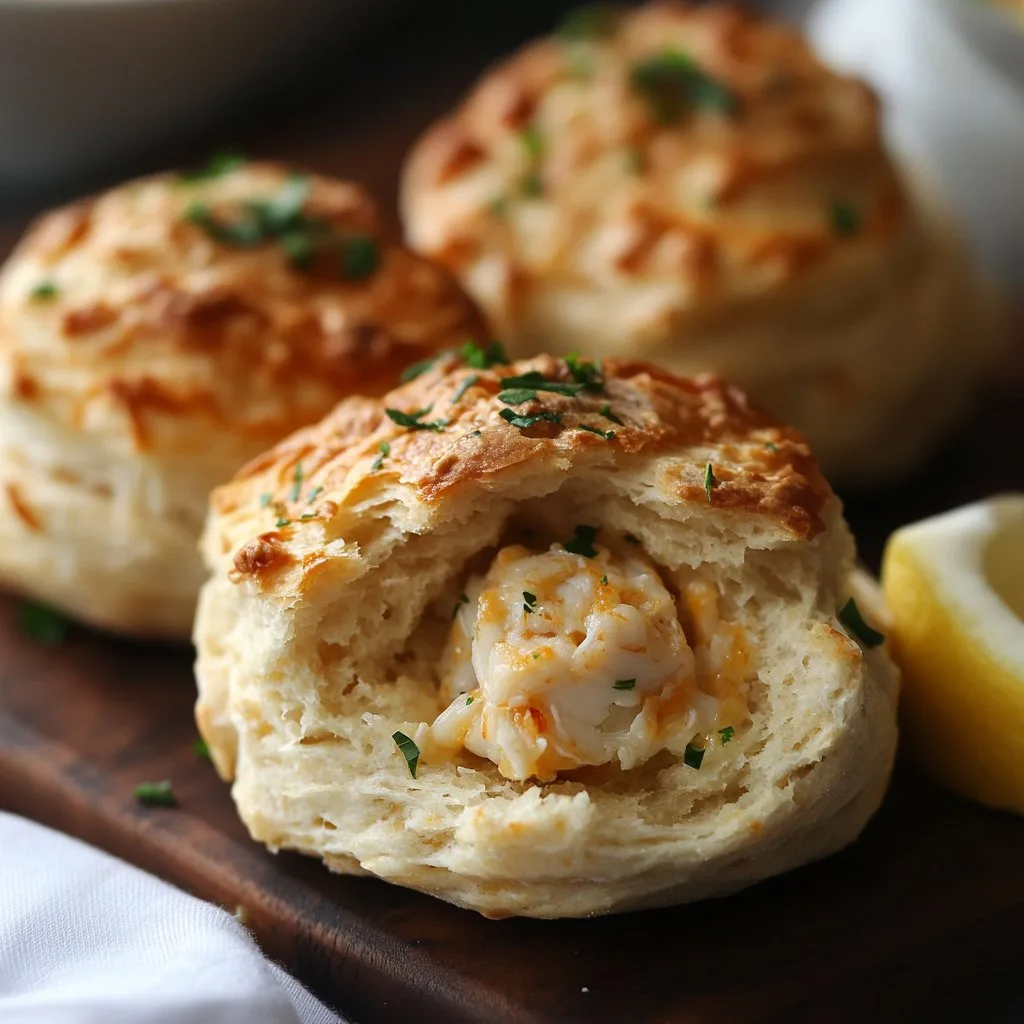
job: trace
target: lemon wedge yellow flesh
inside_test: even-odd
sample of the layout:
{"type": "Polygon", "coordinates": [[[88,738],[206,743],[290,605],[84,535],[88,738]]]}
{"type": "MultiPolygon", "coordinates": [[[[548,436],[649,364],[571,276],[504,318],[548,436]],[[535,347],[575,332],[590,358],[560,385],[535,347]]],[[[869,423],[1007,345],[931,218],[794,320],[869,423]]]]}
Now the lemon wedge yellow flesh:
{"type": "Polygon", "coordinates": [[[891,636],[894,653],[903,671],[901,714],[904,744],[934,778],[956,792],[990,806],[1024,813],[1024,495],[1003,495],[902,528],[890,538],[883,561],[882,586],[891,614],[891,636]]]}

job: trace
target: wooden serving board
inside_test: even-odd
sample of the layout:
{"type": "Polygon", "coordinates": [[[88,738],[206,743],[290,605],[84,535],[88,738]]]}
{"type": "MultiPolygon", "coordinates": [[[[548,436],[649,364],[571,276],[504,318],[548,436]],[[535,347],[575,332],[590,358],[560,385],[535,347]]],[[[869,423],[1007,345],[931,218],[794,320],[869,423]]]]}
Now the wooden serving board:
{"type": "MultiPolygon", "coordinates": [[[[297,855],[272,856],[248,838],[211,766],[193,755],[191,652],[120,642],[74,627],[65,645],[48,649],[18,635],[16,600],[0,596],[0,805],[96,844],[209,900],[246,908],[250,926],[264,950],[354,1021],[515,1022],[710,1022],[920,1020],[1024,1021],[1024,997],[1016,991],[1024,956],[1024,820],[983,810],[942,794],[901,763],[886,802],[859,842],[836,857],[728,898],[671,910],[580,921],[492,921],[372,879],[342,878],[297,855]],[[143,809],[131,797],[139,781],[172,779],[179,809],[143,809]]],[[[308,82],[309,95],[290,94],[244,118],[216,140],[364,180],[381,198],[393,195],[401,157],[411,140],[489,60],[546,27],[554,17],[551,4],[528,0],[506,6],[439,2],[418,7],[407,21],[308,82]],[[256,122],[270,111],[269,128],[256,122]]],[[[865,559],[876,567],[885,538],[897,525],[1002,489],[1024,489],[1024,375],[1017,374],[922,472],[892,488],[844,496],[865,559]]],[[[153,164],[183,162],[197,153],[155,154],[153,164]]],[[[21,222],[0,229],[0,248],[21,230],[21,222]]]]}
{"type": "Polygon", "coordinates": [[[15,600],[0,598],[0,806],[75,835],[226,907],[243,906],[259,944],[329,1003],[362,1024],[402,1021],[544,1024],[573,1021],[648,1022],[935,1020],[1009,1021],[1024,1019],[1024,999],[1017,993],[1024,942],[1024,820],[983,810],[941,794],[902,764],[883,808],[859,842],[838,856],[724,899],[676,909],[578,921],[491,920],[376,880],[331,875],[316,862],[293,854],[272,855],[248,839],[209,763],[195,757],[189,651],[117,642],[76,628],[62,647],[45,648],[17,634],[15,600]],[[173,779],[179,809],[142,809],[131,796],[139,781],[173,779]]]}

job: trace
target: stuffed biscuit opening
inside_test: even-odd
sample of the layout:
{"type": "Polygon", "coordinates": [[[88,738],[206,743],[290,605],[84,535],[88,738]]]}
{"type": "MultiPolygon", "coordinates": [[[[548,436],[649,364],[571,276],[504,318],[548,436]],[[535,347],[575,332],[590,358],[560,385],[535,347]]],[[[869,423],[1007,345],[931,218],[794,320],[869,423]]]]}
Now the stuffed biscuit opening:
{"type": "MultiPolygon", "coordinates": [[[[644,790],[661,770],[675,766],[699,790],[698,776],[734,771],[734,783],[746,772],[742,749],[762,745],[753,718],[765,702],[765,682],[759,677],[763,640],[741,563],[721,571],[697,536],[674,537],[679,525],[647,521],[626,497],[593,483],[568,483],[552,493],[495,505],[425,534],[408,536],[375,571],[346,589],[346,601],[318,624],[318,705],[340,734],[353,738],[353,716],[362,712],[376,752],[409,778],[410,756],[418,774],[471,770],[486,776],[488,788],[517,794],[539,784],[547,788],[595,783],[644,790]]],[[[365,531],[363,555],[372,562],[376,545],[390,540],[365,531]]],[[[326,733],[319,727],[298,741],[307,744],[324,742],[326,733]]]]}
{"type": "Polygon", "coordinates": [[[476,563],[489,562],[483,571],[469,571],[456,602],[438,670],[439,693],[444,709],[430,726],[419,725],[414,738],[426,763],[458,756],[465,750],[493,762],[504,779],[549,781],[586,766],[614,765],[629,771],[664,750],[699,768],[708,747],[719,746],[747,723],[749,698],[756,680],[747,634],[739,624],[720,620],[718,590],[696,576],[684,581],[657,567],[634,537],[578,523],[566,539],[545,544],[531,528],[520,542],[505,543],[476,563]]]}

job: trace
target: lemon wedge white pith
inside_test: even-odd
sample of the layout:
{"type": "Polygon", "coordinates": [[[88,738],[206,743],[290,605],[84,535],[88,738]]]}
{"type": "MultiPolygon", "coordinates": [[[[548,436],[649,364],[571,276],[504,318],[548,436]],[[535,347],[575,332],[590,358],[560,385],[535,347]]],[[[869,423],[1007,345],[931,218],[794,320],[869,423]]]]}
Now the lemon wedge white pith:
{"type": "Polygon", "coordinates": [[[901,529],[888,541],[881,580],[892,616],[895,652],[904,676],[901,702],[904,740],[930,774],[956,792],[990,806],[1024,812],[1024,606],[1024,495],[1007,495],[970,505],[901,529]]]}

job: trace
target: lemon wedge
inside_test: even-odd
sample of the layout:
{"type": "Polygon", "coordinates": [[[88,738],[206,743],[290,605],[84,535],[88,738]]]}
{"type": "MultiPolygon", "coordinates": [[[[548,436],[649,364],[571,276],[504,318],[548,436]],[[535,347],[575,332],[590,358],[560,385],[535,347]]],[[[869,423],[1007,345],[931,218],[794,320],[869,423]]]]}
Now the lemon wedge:
{"type": "Polygon", "coordinates": [[[904,743],[927,771],[944,786],[985,805],[1024,813],[1024,495],[997,496],[903,528],[890,537],[883,560],[882,585],[890,611],[893,652],[904,673],[901,708],[904,743]]]}

